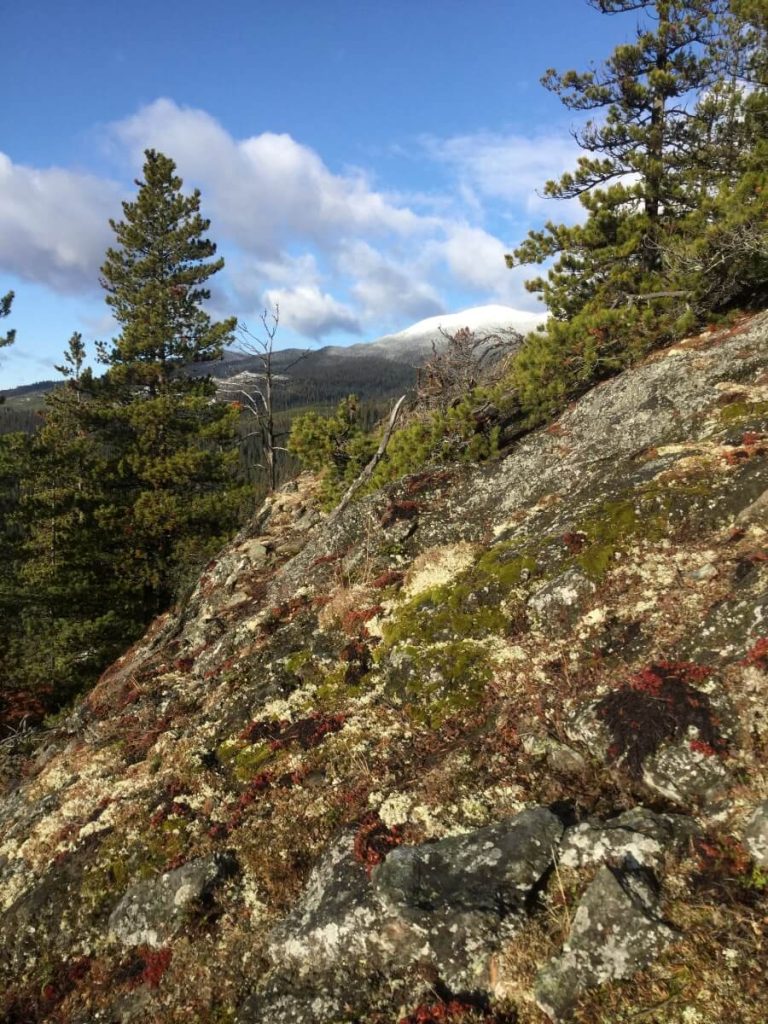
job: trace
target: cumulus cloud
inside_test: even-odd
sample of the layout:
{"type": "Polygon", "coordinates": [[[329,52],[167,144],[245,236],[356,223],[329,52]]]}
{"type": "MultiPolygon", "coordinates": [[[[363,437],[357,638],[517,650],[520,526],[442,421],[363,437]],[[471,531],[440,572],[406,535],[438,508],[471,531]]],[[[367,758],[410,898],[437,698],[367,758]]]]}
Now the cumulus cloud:
{"type": "Polygon", "coordinates": [[[128,148],[135,163],[140,164],[144,148],[157,148],[172,155],[183,175],[205,185],[206,203],[218,227],[238,243],[239,247],[273,260],[287,241],[299,235],[304,239],[329,248],[340,237],[394,234],[407,236],[430,227],[430,218],[422,217],[373,188],[363,171],[335,175],[315,152],[286,134],[266,132],[240,140],[234,139],[212,116],[200,110],[181,107],[167,99],[160,99],[112,127],[112,135],[128,148]]]}
{"type": "Polygon", "coordinates": [[[507,270],[503,258],[507,245],[492,231],[490,211],[504,224],[508,206],[523,232],[541,217],[531,212],[540,202],[535,189],[574,163],[574,143],[559,136],[467,135],[414,147],[417,155],[435,160],[449,170],[450,186],[426,195],[384,191],[362,170],[333,171],[318,153],[286,134],[266,132],[236,139],[209,113],[161,98],[105,129],[114,157],[124,179],[124,190],[113,181],[59,168],[41,170],[17,165],[0,153],[0,270],[63,292],[82,293],[98,288],[98,268],[113,237],[107,220],[120,216],[120,197],[134,195],[129,172],[140,173],[145,148],[157,148],[173,157],[188,189],[195,185],[202,190],[204,213],[212,218],[211,237],[220,243],[227,259],[226,271],[217,277],[210,307],[215,316],[254,315],[266,305],[280,303],[282,325],[294,332],[315,339],[335,333],[380,333],[464,304],[498,301],[527,309],[535,305],[520,283],[527,273],[507,270]]]}
{"type": "Polygon", "coordinates": [[[418,261],[407,261],[394,255],[389,257],[366,242],[355,242],[347,245],[339,256],[337,264],[340,272],[354,280],[351,291],[365,321],[386,324],[402,324],[402,320],[426,318],[444,311],[445,304],[437,290],[425,274],[418,261]]]}
{"type": "Polygon", "coordinates": [[[110,240],[109,217],[119,213],[119,190],[117,184],[90,175],[57,168],[38,169],[14,163],[7,155],[0,153],[0,269],[23,280],[44,284],[60,293],[76,293],[98,288],[98,269],[110,240]]]}
{"type": "Polygon", "coordinates": [[[265,304],[272,308],[279,307],[281,324],[290,329],[304,336],[315,339],[319,339],[328,334],[338,331],[355,334],[360,334],[362,330],[359,320],[353,310],[314,285],[304,285],[299,287],[268,289],[265,294],[265,304]]]}

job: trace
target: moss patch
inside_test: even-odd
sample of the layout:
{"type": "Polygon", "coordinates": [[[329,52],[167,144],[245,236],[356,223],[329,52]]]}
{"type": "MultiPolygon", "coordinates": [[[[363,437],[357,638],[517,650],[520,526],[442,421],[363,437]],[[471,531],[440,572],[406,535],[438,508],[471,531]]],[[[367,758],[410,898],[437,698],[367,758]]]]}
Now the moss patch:
{"type": "Polygon", "coordinates": [[[403,706],[413,723],[433,729],[439,728],[447,718],[460,711],[477,707],[493,674],[492,662],[482,644],[467,640],[454,641],[449,643],[424,647],[406,645],[394,654],[385,670],[386,678],[385,693],[403,706]]]}

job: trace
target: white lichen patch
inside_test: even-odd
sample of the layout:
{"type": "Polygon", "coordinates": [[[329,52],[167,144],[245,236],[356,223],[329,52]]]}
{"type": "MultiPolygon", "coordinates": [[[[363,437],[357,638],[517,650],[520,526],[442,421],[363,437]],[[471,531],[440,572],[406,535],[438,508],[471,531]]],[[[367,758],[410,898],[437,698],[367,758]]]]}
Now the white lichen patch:
{"type": "Polygon", "coordinates": [[[405,578],[403,592],[407,599],[413,598],[436,587],[444,586],[452,581],[472,565],[481,549],[479,545],[462,542],[457,544],[441,546],[427,549],[414,560],[405,578]]]}

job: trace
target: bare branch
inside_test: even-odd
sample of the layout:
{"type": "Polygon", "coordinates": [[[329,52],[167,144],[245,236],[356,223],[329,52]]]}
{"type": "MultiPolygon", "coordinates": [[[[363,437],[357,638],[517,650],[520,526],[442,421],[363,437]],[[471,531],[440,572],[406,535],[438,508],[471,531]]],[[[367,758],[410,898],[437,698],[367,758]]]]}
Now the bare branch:
{"type": "Polygon", "coordinates": [[[335,519],[347,506],[354,495],[371,476],[384,455],[403,405],[407,397],[403,394],[397,402],[391,412],[388,424],[377,450],[374,455],[345,493],[338,505],[329,516],[329,520],[335,519]]]}

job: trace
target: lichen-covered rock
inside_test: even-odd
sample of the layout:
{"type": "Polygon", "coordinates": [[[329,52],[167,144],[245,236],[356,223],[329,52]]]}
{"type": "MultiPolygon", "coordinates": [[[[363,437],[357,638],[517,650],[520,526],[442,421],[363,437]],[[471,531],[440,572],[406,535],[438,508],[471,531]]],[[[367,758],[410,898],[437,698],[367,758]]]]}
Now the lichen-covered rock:
{"type": "Polygon", "coordinates": [[[596,586],[579,567],[571,567],[554,579],[546,583],[531,596],[527,606],[540,628],[559,633],[565,632],[580,615],[585,601],[595,592],[596,586]]]}
{"type": "Polygon", "coordinates": [[[565,867],[576,868],[595,863],[604,863],[633,870],[642,867],[658,867],[665,855],[683,844],[699,831],[693,819],[680,815],[660,814],[638,806],[604,822],[584,822],[567,829],[558,853],[559,863],[565,867]]]}
{"type": "Polygon", "coordinates": [[[582,898],[575,914],[569,937],[561,953],[539,974],[536,984],[536,1000],[541,1009],[555,1022],[569,1019],[578,998],[585,990],[619,979],[627,978],[650,963],[675,936],[673,930],[656,916],[657,900],[652,887],[643,876],[602,867],[582,898]]]}
{"type": "Polygon", "coordinates": [[[563,832],[562,822],[547,808],[535,808],[523,812],[512,819],[465,835],[449,838],[436,843],[394,849],[373,874],[374,887],[387,906],[417,921],[423,915],[437,912],[466,910],[488,912],[498,915],[519,912],[533,889],[552,862],[553,852],[563,832]]]}
{"type": "Polygon", "coordinates": [[[126,946],[142,946],[159,947],[167,943],[190,916],[192,911],[221,876],[225,868],[220,858],[213,857],[193,860],[173,870],[137,883],[126,892],[109,917],[108,932],[111,937],[126,946]]]}
{"type": "Polygon", "coordinates": [[[270,935],[269,951],[272,961],[284,968],[291,968],[300,974],[318,974],[338,972],[354,972],[373,957],[378,962],[386,951],[388,940],[382,936],[382,910],[372,891],[368,876],[362,864],[353,856],[353,836],[345,833],[328,848],[312,872],[302,896],[294,908],[270,935]]]}
{"type": "Polygon", "coordinates": [[[270,957],[282,970],[291,969],[298,975],[326,979],[316,984],[338,986],[345,977],[364,975],[372,970],[402,970],[416,962],[429,962],[446,984],[457,990],[475,987],[484,979],[490,957],[503,931],[507,935],[524,912],[531,893],[553,861],[553,852],[564,830],[561,821],[545,807],[525,811],[508,821],[435,843],[396,847],[372,873],[372,880],[353,855],[352,836],[344,835],[328,849],[313,872],[300,902],[270,936],[270,957]]]}
{"type": "Polygon", "coordinates": [[[318,480],[305,474],[266,501],[249,525],[204,568],[197,585],[106,672],[93,691],[49,728],[27,731],[0,743],[0,1019],[55,1023],[227,1021],[301,1023],[417,1019],[427,1005],[469,987],[531,1024],[533,978],[562,943],[563,925],[601,861],[622,872],[585,902],[612,901],[644,933],[654,928],[655,905],[632,889],[630,865],[649,864],[664,874],[670,917],[685,931],[687,976],[652,965],[629,985],[580,995],[581,1019],[636,1019],[668,997],[709,1019],[764,1024],[768,987],[764,969],[765,921],[756,890],[763,881],[733,837],[744,836],[746,810],[764,802],[768,722],[768,526],[762,513],[768,481],[768,314],[660,350],[584,395],[547,428],[530,432],[488,463],[436,465],[359,500],[331,519],[317,507],[318,480]],[[206,885],[199,901],[177,879],[178,864],[207,865],[232,853],[239,868],[237,883],[206,885]],[[533,827],[509,876],[498,837],[523,809],[533,827]],[[558,847],[559,826],[547,806],[570,822],[590,814],[558,847]],[[620,813],[653,797],[654,811],[620,813]],[[504,960],[504,985],[497,989],[492,972],[504,960]],[[700,830],[688,846],[688,814],[700,830]]]}
{"type": "Polygon", "coordinates": [[[761,803],[754,811],[745,830],[744,839],[746,845],[759,868],[764,869],[768,868],[768,800],[761,803]]]}

